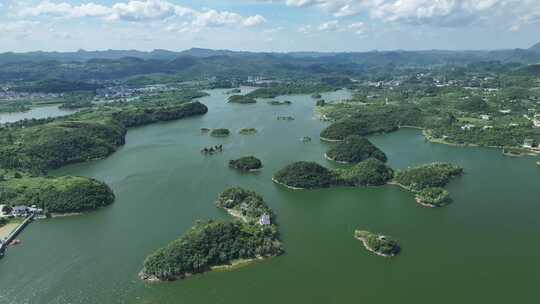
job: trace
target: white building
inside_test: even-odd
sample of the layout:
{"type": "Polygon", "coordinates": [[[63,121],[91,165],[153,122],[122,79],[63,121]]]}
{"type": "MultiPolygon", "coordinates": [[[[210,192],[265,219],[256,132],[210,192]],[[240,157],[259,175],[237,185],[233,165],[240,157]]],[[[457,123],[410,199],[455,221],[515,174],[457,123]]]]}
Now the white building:
{"type": "Polygon", "coordinates": [[[266,225],[270,225],[271,223],[270,216],[268,214],[264,214],[260,217],[259,221],[259,225],[263,226],[266,225]]]}

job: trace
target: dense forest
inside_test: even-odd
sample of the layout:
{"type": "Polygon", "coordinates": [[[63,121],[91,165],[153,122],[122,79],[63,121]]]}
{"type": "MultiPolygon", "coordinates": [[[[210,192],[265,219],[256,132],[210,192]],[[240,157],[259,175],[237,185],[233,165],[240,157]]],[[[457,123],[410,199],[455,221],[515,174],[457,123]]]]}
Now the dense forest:
{"type": "Polygon", "coordinates": [[[435,187],[443,187],[447,185],[453,177],[463,174],[463,168],[456,165],[445,163],[434,163],[411,168],[396,172],[395,181],[402,186],[412,191],[420,191],[426,188],[435,187]]]}
{"type": "Polygon", "coordinates": [[[335,145],[327,151],[326,156],[330,159],[338,162],[349,163],[357,163],[370,158],[374,158],[384,162],[388,161],[386,155],[366,138],[356,135],[351,135],[335,145]]]}
{"type": "Polygon", "coordinates": [[[35,205],[51,213],[61,213],[80,212],[92,210],[112,204],[115,197],[112,191],[106,184],[96,180],[84,177],[65,176],[61,177],[26,177],[12,178],[4,181],[0,181],[0,204],[5,204],[11,206],[16,206],[21,205],[30,206],[35,205]]]}
{"type": "Polygon", "coordinates": [[[229,167],[242,171],[250,171],[257,170],[261,168],[262,168],[262,164],[261,160],[253,156],[246,156],[238,159],[230,160],[229,163],[229,167]]]}
{"type": "Polygon", "coordinates": [[[210,221],[198,223],[178,239],[150,255],[145,259],[143,269],[140,274],[141,278],[148,280],[170,280],[181,279],[192,274],[208,271],[214,266],[228,265],[237,260],[246,260],[270,257],[282,254],[284,250],[279,238],[278,228],[273,219],[273,212],[264,201],[262,197],[255,192],[238,187],[234,187],[225,190],[219,196],[215,206],[229,211],[231,215],[239,219],[230,222],[222,221],[210,221]],[[259,218],[264,215],[268,216],[268,222],[260,223],[259,218]]]}

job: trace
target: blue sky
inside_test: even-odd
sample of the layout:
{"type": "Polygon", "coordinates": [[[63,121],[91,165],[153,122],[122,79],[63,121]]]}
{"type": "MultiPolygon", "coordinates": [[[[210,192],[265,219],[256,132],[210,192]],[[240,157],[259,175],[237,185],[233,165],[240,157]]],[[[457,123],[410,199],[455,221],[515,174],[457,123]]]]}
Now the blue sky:
{"type": "Polygon", "coordinates": [[[58,51],[118,49],[134,49],[145,50],[160,49],[181,50],[193,47],[258,51],[359,51],[401,49],[411,50],[426,49],[479,49],[526,48],[540,41],[540,0],[220,0],[0,0],[0,52],[13,51],[58,51]]]}

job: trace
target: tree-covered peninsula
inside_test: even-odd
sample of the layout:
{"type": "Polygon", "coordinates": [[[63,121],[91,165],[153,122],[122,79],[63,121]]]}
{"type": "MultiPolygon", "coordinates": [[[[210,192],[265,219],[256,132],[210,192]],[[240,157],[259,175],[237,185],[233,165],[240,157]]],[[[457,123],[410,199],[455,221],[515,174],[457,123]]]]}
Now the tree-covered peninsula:
{"type": "Polygon", "coordinates": [[[231,222],[225,221],[210,221],[198,223],[181,237],[150,255],[144,261],[143,269],[139,275],[143,280],[154,281],[161,281],[181,279],[200,273],[208,271],[215,267],[234,264],[235,261],[261,259],[283,254],[283,248],[280,241],[277,226],[272,222],[273,214],[262,198],[254,192],[236,187],[225,190],[219,197],[216,205],[226,210],[237,219],[231,222]]]}
{"type": "Polygon", "coordinates": [[[336,170],[339,174],[340,179],[342,184],[348,186],[381,186],[386,184],[391,181],[394,175],[394,171],[378,159],[369,158],[349,168],[336,170]]]}
{"type": "Polygon", "coordinates": [[[92,210],[112,204],[115,197],[111,189],[104,183],[90,178],[69,176],[55,177],[30,177],[17,174],[15,178],[10,178],[0,182],[0,205],[4,205],[14,206],[23,205],[28,206],[35,205],[51,213],[60,213],[58,214],[81,212],[92,210]]]}
{"type": "Polygon", "coordinates": [[[395,177],[394,182],[408,190],[415,192],[417,192],[430,187],[443,187],[447,185],[453,177],[460,176],[463,172],[463,168],[454,164],[446,163],[432,163],[411,168],[397,172],[395,177]]]}
{"type": "Polygon", "coordinates": [[[368,231],[362,230],[356,230],[354,234],[355,238],[361,241],[366,249],[380,256],[387,257],[394,257],[400,253],[401,249],[397,241],[387,236],[382,235],[378,235],[368,231]]]}
{"type": "Polygon", "coordinates": [[[277,183],[293,189],[303,189],[326,188],[339,184],[339,177],[337,173],[332,171],[317,163],[313,162],[300,161],[291,164],[280,170],[273,176],[273,181],[277,183]]]}
{"type": "Polygon", "coordinates": [[[203,114],[207,112],[207,107],[199,102],[193,102],[178,105],[162,107],[135,107],[131,106],[119,107],[102,107],[83,111],[69,116],[51,119],[25,121],[5,126],[0,128],[0,167],[4,168],[36,172],[43,172],[60,167],[69,163],[79,162],[106,157],[115,151],[120,146],[124,144],[127,128],[153,123],[159,121],[165,121],[203,114]]]}
{"type": "Polygon", "coordinates": [[[242,171],[253,171],[258,170],[262,168],[262,164],[261,160],[253,156],[246,156],[237,159],[231,160],[229,162],[229,167],[242,171]]]}
{"type": "Polygon", "coordinates": [[[273,181],[292,189],[308,189],[323,188],[341,186],[379,186],[387,184],[393,177],[393,170],[377,159],[370,158],[355,165],[349,168],[332,170],[314,162],[306,162],[302,161],[293,163],[278,171],[273,177],[273,181]]]}
{"type": "Polygon", "coordinates": [[[388,161],[386,155],[366,138],[358,135],[350,135],[330,149],[329,149],[325,155],[327,159],[342,163],[357,163],[370,158],[374,158],[384,162],[388,161]]]}

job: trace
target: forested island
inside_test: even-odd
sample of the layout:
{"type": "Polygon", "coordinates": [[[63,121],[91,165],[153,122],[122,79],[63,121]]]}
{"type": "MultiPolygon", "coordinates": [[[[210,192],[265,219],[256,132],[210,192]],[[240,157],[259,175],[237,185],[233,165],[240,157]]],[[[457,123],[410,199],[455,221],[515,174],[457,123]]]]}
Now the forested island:
{"type": "Polygon", "coordinates": [[[223,128],[216,128],[218,129],[213,129],[210,131],[210,135],[214,137],[228,137],[230,134],[231,133],[229,129],[223,128]]]}
{"type": "Polygon", "coordinates": [[[247,104],[253,104],[257,102],[256,99],[250,96],[246,95],[233,95],[228,98],[228,102],[230,103],[247,104]]]}
{"type": "Polygon", "coordinates": [[[366,138],[358,135],[350,135],[330,149],[326,152],[325,156],[327,159],[341,163],[357,163],[370,158],[374,158],[384,162],[388,161],[386,155],[366,138]]]}
{"type": "Polygon", "coordinates": [[[282,105],[291,105],[292,103],[292,102],[287,100],[285,101],[271,100],[273,101],[268,101],[268,104],[271,105],[277,106],[282,105]]]}
{"type": "Polygon", "coordinates": [[[445,163],[432,163],[397,172],[392,183],[415,193],[415,200],[421,205],[427,207],[441,207],[449,204],[451,199],[448,191],[442,188],[448,184],[452,178],[459,176],[463,174],[463,168],[456,165],[445,163]]]}
{"type": "Polygon", "coordinates": [[[243,128],[239,130],[238,133],[242,135],[253,135],[257,133],[258,132],[256,128],[243,128]]]}
{"type": "Polygon", "coordinates": [[[302,161],[293,163],[278,171],[272,178],[274,182],[294,190],[323,188],[345,186],[353,187],[372,186],[381,186],[389,184],[398,185],[416,194],[416,201],[420,204],[427,207],[441,207],[451,202],[448,191],[441,188],[447,185],[452,178],[460,175],[464,172],[461,167],[446,163],[433,163],[396,172],[381,161],[374,158],[369,158],[351,167],[331,170],[315,162],[308,162],[302,161]]]}
{"type": "Polygon", "coordinates": [[[224,265],[233,265],[241,261],[266,258],[282,254],[283,248],[279,238],[277,227],[272,220],[273,216],[271,211],[262,198],[254,192],[240,188],[232,188],[224,191],[219,197],[216,205],[226,210],[237,219],[231,222],[225,221],[210,221],[198,223],[181,237],[150,255],[145,259],[143,269],[139,275],[145,281],[164,281],[182,279],[198,273],[205,272],[224,265]]]}
{"type": "Polygon", "coordinates": [[[253,156],[247,156],[232,160],[229,161],[229,167],[242,171],[246,172],[251,171],[256,171],[262,168],[262,164],[261,160],[253,156]]]}
{"type": "Polygon", "coordinates": [[[332,170],[314,162],[308,162],[302,161],[293,163],[278,171],[273,177],[273,181],[292,189],[309,189],[324,188],[342,186],[379,186],[387,184],[393,177],[393,170],[377,159],[370,158],[359,163],[349,168],[332,170]]]}
{"type": "Polygon", "coordinates": [[[362,230],[355,230],[354,237],[362,242],[364,246],[368,251],[372,252],[377,255],[385,257],[394,257],[400,253],[401,249],[397,241],[387,236],[382,235],[378,235],[368,231],[362,230]]]}

